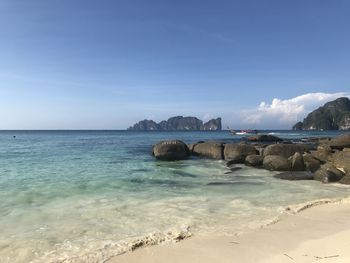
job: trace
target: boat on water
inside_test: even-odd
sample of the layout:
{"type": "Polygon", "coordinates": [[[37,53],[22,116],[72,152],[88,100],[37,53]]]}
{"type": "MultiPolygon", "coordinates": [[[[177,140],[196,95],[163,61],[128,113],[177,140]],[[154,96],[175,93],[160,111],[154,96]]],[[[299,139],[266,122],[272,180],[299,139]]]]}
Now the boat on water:
{"type": "Polygon", "coordinates": [[[229,130],[232,135],[250,135],[257,134],[258,132],[258,130],[229,130]]]}

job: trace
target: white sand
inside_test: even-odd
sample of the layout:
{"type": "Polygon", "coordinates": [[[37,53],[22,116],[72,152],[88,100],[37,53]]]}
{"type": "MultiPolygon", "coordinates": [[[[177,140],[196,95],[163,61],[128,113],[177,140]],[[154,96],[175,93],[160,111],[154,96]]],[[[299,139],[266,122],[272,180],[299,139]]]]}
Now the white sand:
{"type": "Polygon", "coordinates": [[[167,244],[143,248],[113,258],[106,262],[119,263],[134,263],[138,262],[157,263],[166,263],[179,262],[183,263],[196,262],[207,263],[211,262],[220,263],[233,262],[244,263],[249,262],[253,263],[260,262],[269,263],[314,262],[329,263],[327,262],[350,263],[350,203],[338,203],[336,204],[326,204],[310,208],[294,215],[284,215],[279,222],[262,229],[257,230],[253,232],[234,237],[216,236],[196,236],[175,244],[167,244]]]}

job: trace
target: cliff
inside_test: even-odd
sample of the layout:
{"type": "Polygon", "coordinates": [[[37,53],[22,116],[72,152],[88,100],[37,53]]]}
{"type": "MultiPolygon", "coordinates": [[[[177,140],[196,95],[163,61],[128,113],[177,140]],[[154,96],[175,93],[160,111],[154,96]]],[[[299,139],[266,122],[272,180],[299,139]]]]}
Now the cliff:
{"type": "Polygon", "coordinates": [[[204,123],[204,130],[222,130],[221,122],[221,118],[216,118],[218,119],[212,119],[210,120],[206,123],[204,123]]]}
{"type": "Polygon", "coordinates": [[[308,116],[301,122],[296,123],[293,127],[293,130],[350,130],[350,102],[349,98],[343,97],[330,102],[308,114],[308,116]]]}
{"type": "Polygon", "coordinates": [[[203,124],[203,121],[195,117],[189,117],[178,116],[169,118],[166,122],[165,120],[157,123],[152,120],[144,120],[137,123],[131,127],[128,128],[128,130],[149,131],[166,131],[187,130],[221,130],[222,126],[221,125],[221,118],[214,119],[210,120],[206,123],[203,124]]]}

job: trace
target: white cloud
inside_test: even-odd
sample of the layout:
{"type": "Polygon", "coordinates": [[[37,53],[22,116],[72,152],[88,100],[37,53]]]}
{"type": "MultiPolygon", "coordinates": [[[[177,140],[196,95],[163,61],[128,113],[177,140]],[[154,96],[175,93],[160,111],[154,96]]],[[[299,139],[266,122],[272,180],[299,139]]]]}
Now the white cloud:
{"type": "Polygon", "coordinates": [[[291,128],[297,121],[301,121],[308,113],[321,106],[327,102],[340,97],[350,97],[349,93],[340,92],[338,93],[308,93],[289,99],[282,99],[274,98],[271,103],[261,102],[259,106],[255,109],[246,111],[243,112],[244,119],[243,122],[252,126],[263,128],[291,128]]]}

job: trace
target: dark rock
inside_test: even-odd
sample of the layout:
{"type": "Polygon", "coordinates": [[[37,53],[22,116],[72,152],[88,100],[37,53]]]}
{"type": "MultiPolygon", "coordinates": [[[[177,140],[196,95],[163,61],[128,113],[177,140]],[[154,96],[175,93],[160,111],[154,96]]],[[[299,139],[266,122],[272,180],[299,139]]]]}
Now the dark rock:
{"type": "Polygon", "coordinates": [[[224,156],[225,160],[229,160],[233,162],[240,163],[244,163],[246,156],[253,154],[256,154],[256,150],[254,146],[246,144],[226,144],[224,148],[224,156]]]}
{"type": "Polygon", "coordinates": [[[233,165],[237,164],[237,162],[235,160],[231,160],[226,162],[226,166],[231,167],[233,165]]]}
{"type": "Polygon", "coordinates": [[[223,159],[223,144],[218,142],[212,142],[208,141],[210,142],[199,143],[194,146],[193,150],[193,154],[201,157],[215,159],[223,159]]]}
{"type": "Polygon", "coordinates": [[[350,185],[350,174],[348,174],[344,176],[339,182],[339,183],[344,184],[350,185]]]}
{"type": "Polygon", "coordinates": [[[268,146],[267,146],[264,151],[264,156],[273,155],[278,155],[287,158],[295,154],[296,152],[303,153],[309,150],[309,146],[306,144],[273,144],[268,146]]]}
{"type": "Polygon", "coordinates": [[[306,171],[315,172],[320,168],[321,164],[319,160],[315,159],[312,155],[308,153],[304,153],[303,157],[306,171]]]}
{"type": "Polygon", "coordinates": [[[222,130],[221,119],[222,118],[218,118],[216,119],[212,119],[205,123],[204,123],[203,127],[204,125],[204,130],[217,131],[222,130]]]}
{"type": "Polygon", "coordinates": [[[342,170],[346,173],[349,173],[350,175],[350,151],[344,150],[346,151],[341,151],[334,153],[332,162],[335,167],[340,170],[342,170]]]}
{"type": "Polygon", "coordinates": [[[248,155],[245,160],[245,164],[249,166],[255,166],[253,167],[260,166],[263,164],[263,156],[259,155],[254,155],[254,154],[252,155],[248,155]]]}
{"type": "Polygon", "coordinates": [[[241,167],[230,167],[230,171],[233,172],[244,169],[241,167]]]}
{"type": "Polygon", "coordinates": [[[255,148],[258,154],[259,155],[263,156],[265,148],[268,146],[266,145],[258,145],[256,146],[255,147],[255,148]]]}
{"type": "Polygon", "coordinates": [[[303,157],[299,152],[296,152],[293,156],[291,162],[291,167],[292,171],[305,171],[305,166],[304,162],[303,157]]]}
{"type": "Polygon", "coordinates": [[[196,143],[190,143],[192,144],[187,144],[187,146],[191,154],[193,154],[193,150],[196,144],[197,146],[197,143],[196,143]]]}
{"type": "Polygon", "coordinates": [[[327,103],[323,106],[310,113],[303,121],[302,123],[298,122],[292,129],[307,130],[350,130],[350,102],[349,98],[343,97],[327,103]]]}
{"type": "Polygon", "coordinates": [[[179,160],[183,160],[188,158],[190,154],[189,155],[189,150],[186,144],[183,142],[179,140],[172,140],[170,141],[163,141],[156,144],[153,148],[153,154],[157,159],[162,160],[170,161],[179,160]]]}
{"type": "Polygon", "coordinates": [[[313,174],[309,172],[303,171],[295,172],[297,171],[290,171],[286,172],[280,173],[276,175],[273,176],[276,178],[286,180],[313,180],[313,174]]]}
{"type": "Polygon", "coordinates": [[[285,157],[278,155],[267,155],[269,156],[265,156],[263,161],[263,165],[265,169],[275,171],[289,171],[291,168],[291,163],[285,157]]]}
{"type": "Polygon", "coordinates": [[[337,182],[343,178],[345,174],[341,171],[339,170],[331,164],[328,163],[323,165],[314,173],[314,180],[316,180],[320,181],[324,183],[337,182]]]}
{"type": "Polygon", "coordinates": [[[253,135],[245,138],[245,140],[253,142],[279,142],[284,140],[276,136],[263,134],[256,134],[258,135],[253,135]]]}

